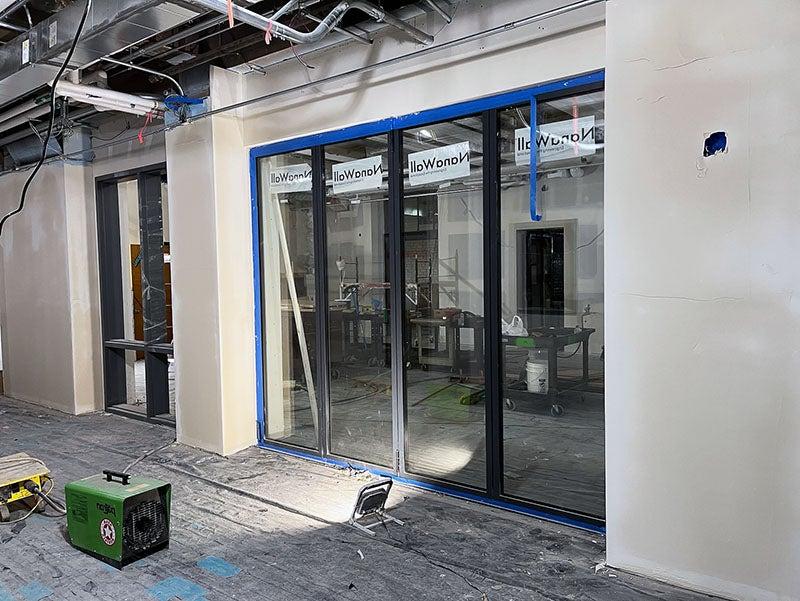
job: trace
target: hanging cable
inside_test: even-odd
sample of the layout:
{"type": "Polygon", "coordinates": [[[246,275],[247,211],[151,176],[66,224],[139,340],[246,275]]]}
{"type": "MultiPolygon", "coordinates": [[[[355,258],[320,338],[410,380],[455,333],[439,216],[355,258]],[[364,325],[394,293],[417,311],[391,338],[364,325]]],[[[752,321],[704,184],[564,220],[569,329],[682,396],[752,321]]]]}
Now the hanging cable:
{"type": "Polygon", "coordinates": [[[92,0],[86,0],[86,4],[71,45],[64,60],[55,77],[51,86],[49,102],[50,112],[47,131],[43,141],[41,156],[36,165],[24,184],[17,208],[6,214],[0,221],[0,236],[1,238],[5,223],[13,216],[21,212],[24,208],[29,188],[47,158],[48,146],[52,135],[55,122],[57,92],[55,84],[60,80],[67,68],[75,51],[89,13],[92,0]]]}

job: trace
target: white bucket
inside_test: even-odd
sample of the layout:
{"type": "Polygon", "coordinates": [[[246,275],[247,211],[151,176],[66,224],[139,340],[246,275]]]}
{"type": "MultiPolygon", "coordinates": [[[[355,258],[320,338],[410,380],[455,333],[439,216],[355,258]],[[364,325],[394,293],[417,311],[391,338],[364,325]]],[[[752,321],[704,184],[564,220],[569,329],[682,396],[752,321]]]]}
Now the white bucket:
{"type": "Polygon", "coordinates": [[[543,394],[547,394],[549,389],[548,364],[544,362],[528,360],[526,364],[527,388],[528,392],[543,394]]]}

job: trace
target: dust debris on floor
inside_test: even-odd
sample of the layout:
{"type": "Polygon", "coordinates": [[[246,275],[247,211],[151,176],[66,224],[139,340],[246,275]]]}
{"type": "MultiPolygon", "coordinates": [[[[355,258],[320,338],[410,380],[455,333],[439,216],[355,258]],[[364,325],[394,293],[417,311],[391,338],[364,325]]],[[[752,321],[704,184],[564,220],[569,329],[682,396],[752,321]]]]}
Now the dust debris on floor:
{"type": "Polygon", "coordinates": [[[360,599],[391,600],[513,600],[586,599],[619,601],[649,599],[692,600],[710,598],[616,571],[604,565],[604,539],[599,535],[400,485],[393,486],[386,509],[405,524],[388,523],[369,536],[347,524],[357,494],[370,474],[351,469],[342,470],[252,447],[227,459],[175,443],[173,429],[106,414],[73,417],[2,397],[0,401],[0,457],[23,451],[46,462],[55,481],[53,496],[64,499],[64,484],[108,470],[130,470],[134,475],[154,478],[172,484],[172,505],[169,547],[118,570],[68,544],[64,518],[37,512],[18,524],[0,526],[0,601],[82,599],[211,601],[216,599],[319,600],[360,599]]]}

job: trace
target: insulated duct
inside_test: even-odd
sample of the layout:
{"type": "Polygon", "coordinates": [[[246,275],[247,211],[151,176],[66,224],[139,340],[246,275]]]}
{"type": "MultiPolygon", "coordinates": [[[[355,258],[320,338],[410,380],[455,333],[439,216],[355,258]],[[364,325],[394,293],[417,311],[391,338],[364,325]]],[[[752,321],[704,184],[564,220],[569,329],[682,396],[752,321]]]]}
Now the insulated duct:
{"type": "Polygon", "coordinates": [[[92,105],[101,110],[115,110],[142,116],[150,113],[163,112],[165,107],[162,102],[99,87],[73,83],[62,80],[55,84],[56,95],[68,97],[77,101],[92,105]]]}
{"type": "MultiPolygon", "coordinates": [[[[69,68],[84,68],[105,56],[118,52],[134,44],[138,44],[156,34],[184,23],[202,12],[195,7],[162,0],[93,0],[84,31],[78,44],[69,68]]],[[[0,48],[0,106],[24,96],[44,85],[51,83],[73,39],[83,8],[83,2],[73,2],[0,48]]]]}
{"type": "MultiPolygon", "coordinates": [[[[321,21],[317,27],[310,32],[302,32],[232,3],[232,11],[235,19],[264,31],[275,37],[299,44],[308,44],[317,42],[326,36],[343,18],[351,10],[358,10],[381,22],[385,23],[403,31],[421,43],[428,44],[433,42],[434,37],[393,16],[377,6],[367,2],[359,1],[343,0],[325,17],[321,21]]],[[[228,4],[226,0],[190,0],[195,4],[226,15],[228,11],[228,4]]]]}

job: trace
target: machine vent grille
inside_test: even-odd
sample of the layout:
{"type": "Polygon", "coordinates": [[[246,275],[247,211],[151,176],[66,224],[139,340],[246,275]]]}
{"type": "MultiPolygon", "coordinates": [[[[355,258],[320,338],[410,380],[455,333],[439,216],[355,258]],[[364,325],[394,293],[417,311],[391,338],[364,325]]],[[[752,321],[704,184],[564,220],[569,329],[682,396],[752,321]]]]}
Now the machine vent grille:
{"type": "Polygon", "coordinates": [[[165,504],[160,500],[147,500],[131,508],[126,514],[124,524],[124,545],[131,552],[136,553],[146,550],[164,540],[167,534],[167,518],[165,504]]]}

